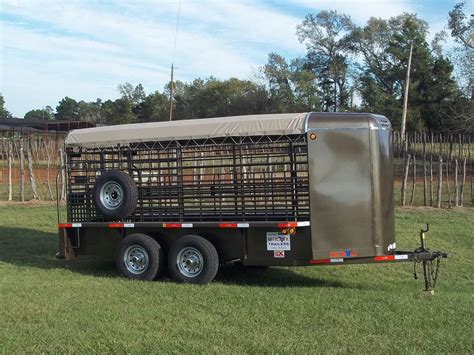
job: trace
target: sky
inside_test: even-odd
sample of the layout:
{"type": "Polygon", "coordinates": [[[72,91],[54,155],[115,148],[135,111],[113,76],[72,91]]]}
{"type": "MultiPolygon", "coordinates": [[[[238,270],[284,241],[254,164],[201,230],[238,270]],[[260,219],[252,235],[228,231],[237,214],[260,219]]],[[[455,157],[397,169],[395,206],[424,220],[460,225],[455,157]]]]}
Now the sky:
{"type": "Polygon", "coordinates": [[[333,9],[351,16],[356,24],[362,25],[372,16],[386,18],[405,12],[416,13],[430,24],[430,36],[446,27],[448,13],[457,1],[453,0],[266,0],[259,1],[235,0],[143,0],[27,0],[0,0],[0,90],[6,102],[5,107],[16,117],[23,117],[26,112],[49,105],[54,108],[65,95],[78,100],[114,99],[119,96],[117,86],[126,82],[143,85],[147,93],[162,91],[170,76],[170,64],[174,62],[176,80],[186,81],[213,76],[220,79],[230,78],[251,79],[256,71],[267,62],[268,53],[276,52],[289,58],[305,55],[305,47],[297,39],[296,26],[303,21],[306,14],[333,9]],[[178,30],[175,38],[178,9],[180,14],[178,30]]]}

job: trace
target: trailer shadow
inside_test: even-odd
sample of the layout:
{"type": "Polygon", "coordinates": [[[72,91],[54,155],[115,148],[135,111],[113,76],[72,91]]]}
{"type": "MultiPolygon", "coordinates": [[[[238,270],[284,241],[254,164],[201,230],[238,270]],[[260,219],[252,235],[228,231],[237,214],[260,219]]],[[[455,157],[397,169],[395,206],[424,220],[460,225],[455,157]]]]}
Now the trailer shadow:
{"type": "Polygon", "coordinates": [[[267,269],[246,268],[238,264],[226,266],[221,268],[216,276],[215,281],[225,284],[233,285],[271,287],[317,287],[346,288],[349,286],[336,281],[306,276],[298,273],[291,268],[279,267],[271,267],[267,269]]]}
{"type": "Polygon", "coordinates": [[[118,277],[113,260],[87,256],[70,261],[59,260],[55,256],[58,244],[57,234],[36,230],[22,228],[6,227],[0,227],[0,263],[6,263],[21,267],[31,267],[45,269],[54,269],[65,270],[82,274],[101,277],[118,277]]]}
{"type": "MultiPolygon", "coordinates": [[[[99,257],[83,256],[75,260],[67,261],[56,259],[55,254],[57,250],[57,234],[32,229],[8,227],[0,227],[0,263],[6,263],[20,267],[29,267],[53,270],[62,270],[90,276],[113,278],[119,277],[112,259],[99,257]]],[[[289,268],[273,267],[266,270],[247,268],[237,264],[223,267],[218,271],[215,281],[223,284],[247,286],[274,287],[350,287],[336,281],[328,280],[305,276],[294,271],[289,268]]]]}

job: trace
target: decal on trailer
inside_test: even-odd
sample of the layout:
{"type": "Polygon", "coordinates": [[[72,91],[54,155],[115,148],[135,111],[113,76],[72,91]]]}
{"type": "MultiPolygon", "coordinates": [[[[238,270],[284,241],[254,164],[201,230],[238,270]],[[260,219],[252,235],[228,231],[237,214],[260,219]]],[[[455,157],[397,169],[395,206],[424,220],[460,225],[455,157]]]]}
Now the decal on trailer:
{"type": "Polygon", "coordinates": [[[285,258],[285,251],[283,250],[274,250],[274,258],[285,258]]]}
{"type": "Polygon", "coordinates": [[[349,249],[342,251],[338,251],[330,252],[330,258],[336,258],[353,257],[357,257],[358,255],[357,251],[355,251],[351,249],[349,249]]]}
{"type": "Polygon", "coordinates": [[[291,250],[290,236],[277,232],[267,232],[267,250],[270,251],[280,251],[291,250]]]}

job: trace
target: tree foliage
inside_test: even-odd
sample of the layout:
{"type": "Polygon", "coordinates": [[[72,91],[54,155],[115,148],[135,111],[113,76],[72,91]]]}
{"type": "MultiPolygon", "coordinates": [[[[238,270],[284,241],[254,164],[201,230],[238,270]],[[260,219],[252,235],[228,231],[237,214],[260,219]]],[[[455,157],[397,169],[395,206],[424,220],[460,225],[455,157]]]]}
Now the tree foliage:
{"type": "Polygon", "coordinates": [[[4,98],[2,94],[0,94],[0,119],[7,119],[12,118],[12,117],[11,113],[7,110],[5,106],[5,102],[4,98]]]}
{"type": "Polygon", "coordinates": [[[53,113],[53,109],[49,106],[47,106],[43,109],[39,109],[31,110],[25,114],[24,119],[35,120],[39,120],[48,121],[53,120],[54,116],[53,113]]]}
{"type": "Polygon", "coordinates": [[[302,24],[297,27],[297,32],[298,38],[301,43],[305,43],[307,50],[305,61],[303,68],[311,70],[317,79],[319,88],[318,92],[323,111],[336,111],[348,108],[350,91],[348,78],[350,73],[350,65],[349,38],[353,24],[349,16],[333,11],[322,11],[316,14],[308,14],[302,24]]]}

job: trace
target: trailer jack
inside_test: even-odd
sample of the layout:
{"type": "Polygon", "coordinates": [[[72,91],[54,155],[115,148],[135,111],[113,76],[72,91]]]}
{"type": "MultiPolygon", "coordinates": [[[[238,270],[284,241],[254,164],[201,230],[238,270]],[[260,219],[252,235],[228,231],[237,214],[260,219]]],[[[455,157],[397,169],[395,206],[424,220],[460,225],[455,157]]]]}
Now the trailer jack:
{"type": "Polygon", "coordinates": [[[413,253],[414,269],[414,278],[418,280],[417,264],[422,263],[423,265],[423,273],[425,285],[424,293],[425,292],[433,296],[436,284],[438,277],[441,258],[447,258],[448,254],[440,251],[433,252],[428,249],[426,245],[426,235],[429,231],[429,224],[426,224],[426,229],[420,229],[420,247],[416,249],[413,253]]]}

